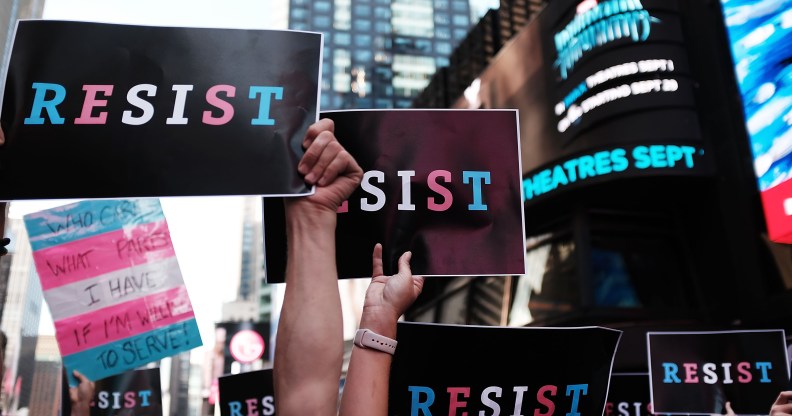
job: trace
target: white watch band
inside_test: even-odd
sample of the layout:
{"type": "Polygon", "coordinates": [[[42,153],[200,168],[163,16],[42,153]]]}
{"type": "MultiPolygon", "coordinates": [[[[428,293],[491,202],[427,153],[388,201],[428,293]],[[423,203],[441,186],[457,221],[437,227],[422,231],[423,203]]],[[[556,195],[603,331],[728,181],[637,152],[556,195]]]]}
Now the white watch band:
{"type": "Polygon", "coordinates": [[[397,345],[397,341],[373,332],[367,329],[359,329],[354,339],[354,345],[358,347],[366,349],[367,348],[373,349],[393,355],[397,345]]]}

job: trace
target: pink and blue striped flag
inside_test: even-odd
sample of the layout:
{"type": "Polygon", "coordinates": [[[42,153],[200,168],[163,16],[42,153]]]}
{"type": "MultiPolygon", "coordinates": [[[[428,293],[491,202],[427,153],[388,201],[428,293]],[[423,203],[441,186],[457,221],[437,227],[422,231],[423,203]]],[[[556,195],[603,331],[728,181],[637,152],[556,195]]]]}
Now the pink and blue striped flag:
{"type": "Polygon", "coordinates": [[[78,385],[71,371],[76,369],[92,380],[102,379],[202,345],[190,299],[183,281],[161,205],[157,199],[128,199],[124,200],[89,200],[31,214],[24,218],[33,251],[34,261],[55,326],[57,340],[71,386],[78,385]]]}

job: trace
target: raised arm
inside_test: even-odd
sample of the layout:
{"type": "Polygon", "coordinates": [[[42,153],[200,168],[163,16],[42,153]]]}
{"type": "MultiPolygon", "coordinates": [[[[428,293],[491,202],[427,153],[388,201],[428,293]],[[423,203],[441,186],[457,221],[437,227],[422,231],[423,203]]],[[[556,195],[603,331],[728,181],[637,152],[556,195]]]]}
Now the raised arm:
{"type": "Polygon", "coordinates": [[[337,281],[335,241],[336,212],[339,205],[350,196],[360,182],[363,172],[356,162],[337,141],[333,133],[334,123],[326,118],[311,126],[302,145],[307,149],[298,167],[299,172],[304,175],[307,183],[317,186],[315,194],[307,197],[285,199],[288,246],[285,295],[278,328],[274,368],[276,414],[283,416],[336,415],[338,391],[343,355],[343,336],[341,307],[337,281]]]}
{"type": "MultiPolygon", "coordinates": [[[[382,245],[376,244],[373,254],[373,277],[366,294],[360,325],[360,329],[367,329],[381,335],[392,339],[396,339],[396,323],[421,292],[424,281],[422,277],[413,276],[410,267],[411,252],[404,253],[399,260],[398,274],[386,277],[383,272],[382,245]]],[[[387,416],[389,377],[392,355],[375,349],[355,347],[352,352],[340,409],[340,416],[387,416]]]]}

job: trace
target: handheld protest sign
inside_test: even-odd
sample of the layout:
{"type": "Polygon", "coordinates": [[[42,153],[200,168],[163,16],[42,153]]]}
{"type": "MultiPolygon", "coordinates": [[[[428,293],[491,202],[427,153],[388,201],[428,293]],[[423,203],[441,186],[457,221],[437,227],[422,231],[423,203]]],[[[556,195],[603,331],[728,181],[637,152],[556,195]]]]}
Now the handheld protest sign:
{"type": "MultiPolygon", "coordinates": [[[[96,381],[94,395],[90,405],[90,416],[162,416],[162,396],[160,374],[160,368],[129,371],[96,381]]],[[[71,405],[68,390],[64,389],[62,399],[62,415],[71,415],[71,405]]]]}
{"type": "Polygon", "coordinates": [[[93,381],[136,368],[143,365],[202,345],[192,306],[177,261],[165,218],[158,199],[138,199],[133,200],[94,200],[80,202],[27,215],[24,219],[33,252],[33,259],[42,285],[43,293],[55,325],[56,337],[71,387],[79,384],[72,374],[74,368],[93,381]]]}
{"type": "Polygon", "coordinates": [[[652,416],[654,415],[650,399],[650,386],[648,373],[612,373],[610,380],[610,384],[608,392],[608,398],[603,416],[652,416]]]}
{"type": "Polygon", "coordinates": [[[758,330],[754,331],[689,332],[648,332],[647,339],[652,401],[656,413],[685,414],[724,414],[724,405],[728,401],[736,414],[748,414],[765,415],[781,391],[785,390],[789,379],[789,366],[786,356],[784,330],[758,330]]]}
{"type": "Polygon", "coordinates": [[[18,22],[2,102],[2,127],[6,134],[6,144],[0,147],[0,200],[31,199],[225,195],[290,195],[311,193],[296,170],[303,153],[301,143],[309,125],[317,120],[322,34],[288,31],[156,27],[43,20],[18,22]]]}
{"type": "Polygon", "coordinates": [[[273,373],[271,369],[267,369],[233,375],[226,375],[219,378],[219,388],[220,410],[221,416],[254,415],[270,416],[275,415],[273,373]]]}
{"type": "Polygon", "coordinates": [[[399,322],[397,330],[398,343],[391,367],[389,394],[389,415],[396,416],[423,414],[484,414],[518,414],[552,416],[565,415],[601,416],[605,405],[613,359],[622,331],[594,327],[566,328],[487,327],[409,323],[399,322]]]}
{"type": "MultiPolygon", "coordinates": [[[[339,209],[336,239],[338,273],[340,278],[369,277],[371,253],[376,243],[383,243],[384,274],[396,273],[398,258],[406,251],[412,251],[411,267],[415,274],[427,276],[498,275],[525,275],[525,252],[519,140],[516,110],[352,110],[324,112],[320,116],[334,120],[336,137],[365,171],[362,184],[339,209]]],[[[282,201],[266,199],[264,203],[264,217],[267,282],[282,283],[285,275],[285,224],[282,201]]]]}

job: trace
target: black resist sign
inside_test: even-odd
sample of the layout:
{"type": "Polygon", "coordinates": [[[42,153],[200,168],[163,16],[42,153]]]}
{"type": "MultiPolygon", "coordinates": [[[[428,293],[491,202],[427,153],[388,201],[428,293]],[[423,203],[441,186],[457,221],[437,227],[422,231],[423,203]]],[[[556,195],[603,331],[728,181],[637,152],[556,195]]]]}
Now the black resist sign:
{"type": "MultiPolygon", "coordinates": [[[[517,116],[515,110],[363,110],[326,112],[321,115],[335,121],[335,134],[348,152],[353,155],[365,172],[361,185],[339,209],[336,237],[338,273],[341,278],[368,277],[371,273],[371,254],[375,243],[382,243],[385,274],[397,272],[397,259],[406,251],[412,251],[411,267],[414,273],[422,275],[511,275],[525,274],[523,224],[520,177],[520,156],[517,129],[517,116]]],[[[266,261],[268,282],[283,282],[286,256],[285,227],[282,201],[267,198],[264,203],[266,261]]]]}
{"type": "Polygon", "coordinates": [[[399,344],[392,363],[389,393],[389,414],[396,416],[463,414],[484,416],[503,415],[566,416],[601,415],[605,404],[612,361],[621,332],[602,328],[508,328],[399,323],[397,337],[399,344]]]}
{"type": "Polygon", "coordinates": [[[653,416],[652,407],[650,401],[650,394],[649,377],[648,373],[638,373],[622,374],[614,373],[611,377],[606,406],[604,416],[653,416]]]}
{"type": "MultiPolygon", "coordinates": [[[[162,399],[159,367],[151,369],[129,371],[118,375],[95,381],[95,395],[90,404],[90,416],[162,416],[162,399]]],[[[64,378],[64,390],[62,400],[62,414],[67,415],[71,414],[70,400],[67,385],[64,378]]]]}
{"type": "Polygon", "coordinates": [[[272,369],[268,369],[233,375],[227,375],[219,378],[219,392],[221,416],[268,416],[275,415],[273,379],[272,369]]]}
{"type": "Polygon", "coordinates": [[[789,379],[784,330],[763,331],[733,331],[721,332],[647,333],[648,343],[652,401],[656,413],[678,413],[723,414],[725,403],[729,401],[734,412],[738,414],[765,414],[780,392],[786,388],[789,379]]]}
{"type": "Polygon", "coordinates": [[[0,149],[0,199],[136,197],[207,195],[289,195],[309,192],[295,168],[303,152],[301,143],[308,126],[317,119],[318,83],[322,34],[304,32],[153,27],[58,21],[21,21],[17,27],[2,104],[2,125],[7,141],[0,149]]]}

